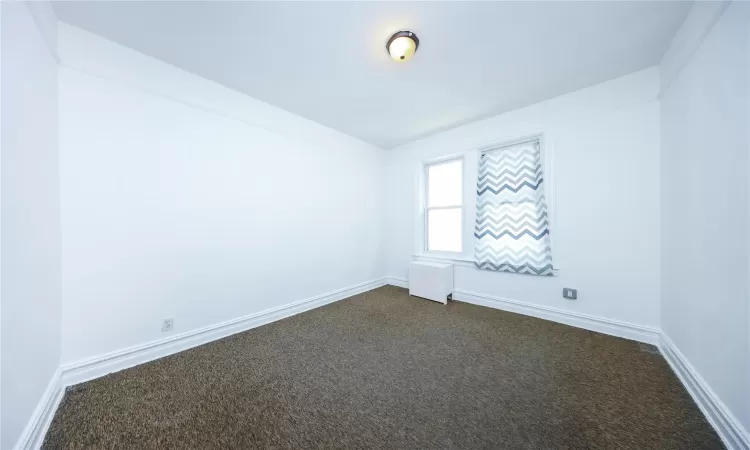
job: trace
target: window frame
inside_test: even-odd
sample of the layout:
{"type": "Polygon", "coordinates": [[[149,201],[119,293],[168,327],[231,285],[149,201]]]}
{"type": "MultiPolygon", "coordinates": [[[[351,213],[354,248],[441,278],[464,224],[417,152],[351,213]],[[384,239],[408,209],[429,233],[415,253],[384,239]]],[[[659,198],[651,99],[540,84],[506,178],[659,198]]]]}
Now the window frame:
{"type": "Polygon", "coordinates": [[[434,160],[423,162],[423,181],[422,186],[423,198],[422,217],[423,225],[422,229],[423,233],[423,239],[422,252],[426,255],[441,255],[455,257],[458,255],[463,255],[465,248],[464,236],[465,216],[465,202],[464,193],[465,171],[465,165],[464,154],[459,155],[452,155],[434,160]],[[432,210],[446,210],[448,209],[459,209],[461,220],[461,229],[459,241],[462,248],[458,251],[429,250],[429,212],[432,210]],[[459,196],[461,203],[456,205],[440,206],[429,207],[429,168],[432,167],[455,162],[460,162],[460,189],[459,196]]]}

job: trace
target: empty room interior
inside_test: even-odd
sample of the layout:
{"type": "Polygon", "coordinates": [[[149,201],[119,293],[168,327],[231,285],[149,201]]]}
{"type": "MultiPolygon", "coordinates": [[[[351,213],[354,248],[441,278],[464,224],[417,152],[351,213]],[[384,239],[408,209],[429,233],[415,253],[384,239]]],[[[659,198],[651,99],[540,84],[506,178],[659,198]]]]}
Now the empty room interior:
{"type": "Polygon", "coordinates": [[[371,1],[3,1],[0,8],[0,449],[557,449],[750,450],[750,1],[371,1]]]}

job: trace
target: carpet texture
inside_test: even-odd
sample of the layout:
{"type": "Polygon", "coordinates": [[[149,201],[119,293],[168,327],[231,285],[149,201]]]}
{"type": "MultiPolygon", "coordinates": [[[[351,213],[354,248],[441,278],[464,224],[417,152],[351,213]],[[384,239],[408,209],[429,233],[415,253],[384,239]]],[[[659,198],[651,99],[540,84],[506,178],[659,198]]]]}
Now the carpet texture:
{"type": "Polygon", "coordinates": [[[723,445],[655,347],[525,316],[457,302],[444,305],[408,296],[405,289],[386,286],[330,305],[70,388],[55,416],[44,443],[46,449],[81,448],[216,449],[285,448],[480,449],[720,449],[723,445]]]}

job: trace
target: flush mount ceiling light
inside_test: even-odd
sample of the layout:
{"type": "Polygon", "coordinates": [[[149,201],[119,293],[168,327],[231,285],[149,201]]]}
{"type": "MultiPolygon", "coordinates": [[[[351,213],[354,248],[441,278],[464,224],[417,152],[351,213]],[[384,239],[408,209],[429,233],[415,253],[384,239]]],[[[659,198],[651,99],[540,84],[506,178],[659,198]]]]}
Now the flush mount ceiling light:
{"type": "Polygon", "coordinates": [[[399,31],[391,36],[386,45],[387,50],[393,60],[399,62],[405,62],[411,59],[419,45],[419,39],[412,31],[399,31]]]}

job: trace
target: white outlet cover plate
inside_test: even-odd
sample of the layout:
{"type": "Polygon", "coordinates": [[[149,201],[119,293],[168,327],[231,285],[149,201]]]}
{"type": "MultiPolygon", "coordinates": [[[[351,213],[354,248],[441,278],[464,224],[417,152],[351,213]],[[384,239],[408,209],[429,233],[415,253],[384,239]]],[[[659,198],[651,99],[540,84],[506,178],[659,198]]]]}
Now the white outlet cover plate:
{"type": "Polygon", "coordinates": [[[169,331],[173,329],[173,319],[171,318],[167,319],[164,319],[162,322],[162,331],[169,331]]]}

